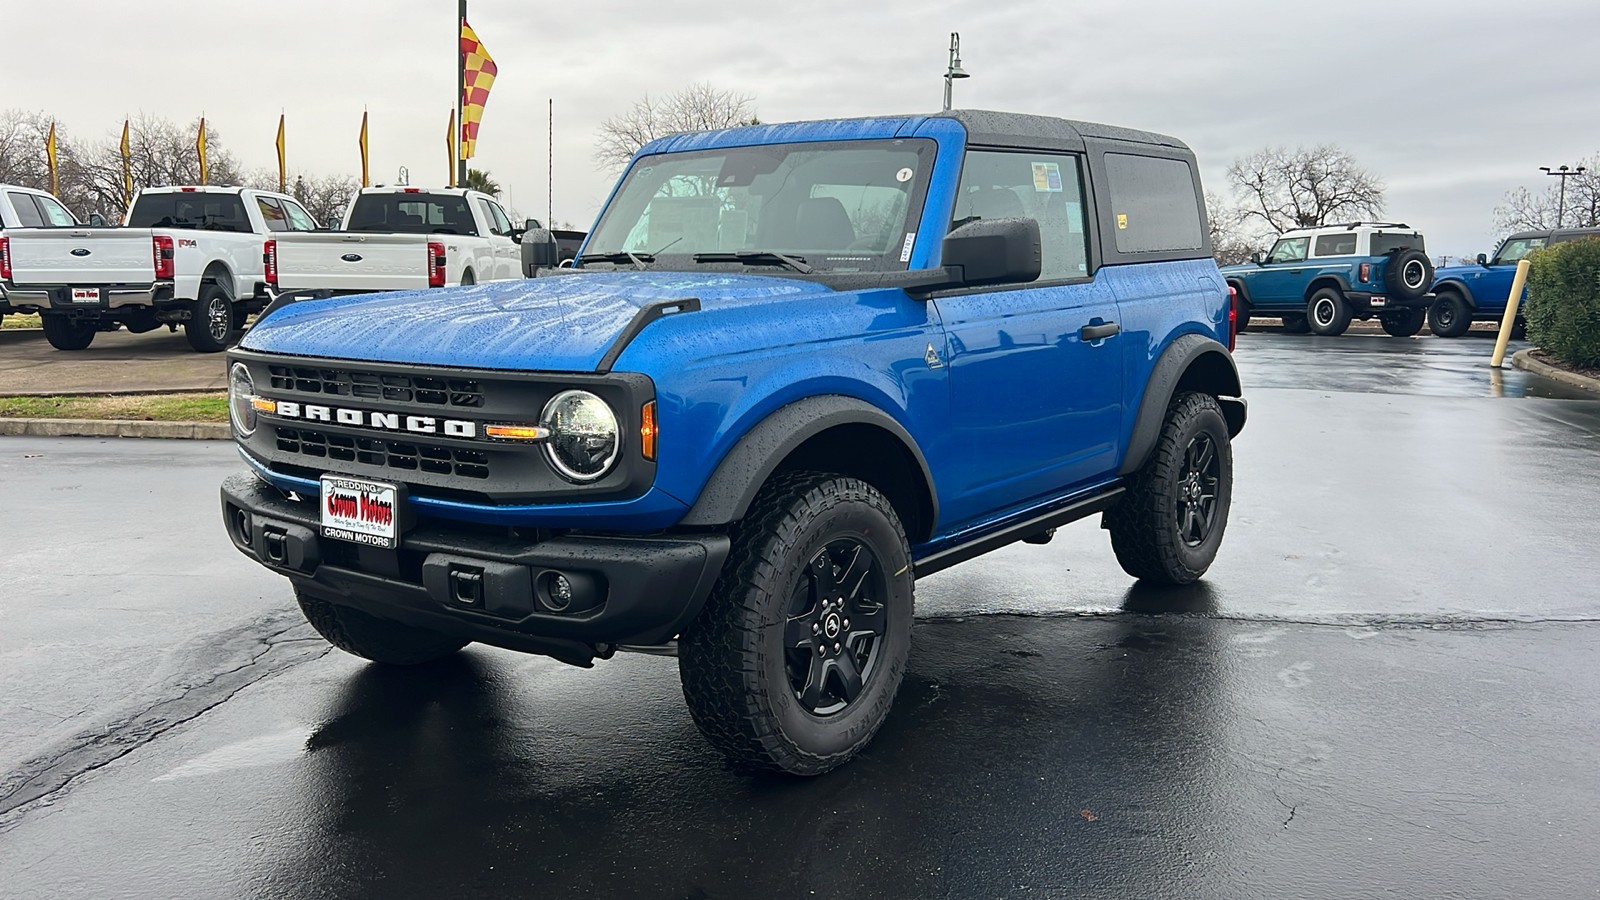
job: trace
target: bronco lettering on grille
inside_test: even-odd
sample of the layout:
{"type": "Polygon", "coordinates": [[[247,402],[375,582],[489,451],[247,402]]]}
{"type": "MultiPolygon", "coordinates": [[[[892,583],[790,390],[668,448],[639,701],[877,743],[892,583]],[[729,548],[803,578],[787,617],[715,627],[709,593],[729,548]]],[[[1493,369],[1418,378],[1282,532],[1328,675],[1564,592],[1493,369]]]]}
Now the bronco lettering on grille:
{"type": "Polygon", "coordinates": [[[378,430],[474,439],[478,436],[477,422],[438,418],[433,416],[407,415],[360,410],[277,400],[275,412],[278,417],[306,421],[327,422],[378,430]]]}

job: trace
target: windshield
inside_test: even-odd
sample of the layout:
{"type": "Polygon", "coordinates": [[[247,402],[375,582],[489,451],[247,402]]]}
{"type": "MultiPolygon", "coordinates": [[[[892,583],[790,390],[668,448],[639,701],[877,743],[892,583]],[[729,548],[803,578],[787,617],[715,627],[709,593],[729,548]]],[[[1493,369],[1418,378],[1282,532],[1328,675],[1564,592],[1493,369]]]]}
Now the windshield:
{"type": "MultiPolygon", "coordinates": [[[[653,155],[637,160],[606,210],[584,253],[585,260],[630,253],[661,266],[686,269],[702,263],[726,263],[742,250],[783,254],[803,261],[817,271],[846,272],[905,270],[910,259],[936,146],[930,140],[901,140],[769,145],[653,155]],[[708,253],[718,258],[693,259],[708,253]]],[[[776,266],[775,259],[748,256],[743,258],[776,266]]]]}
{"type": "Polygon", "coordinates": [[[174,228],[214,230],[248,234],[252,229],[243,200],[238,193],[210,193],[198,191],[179,192],[145,193],[138,196],[129,214],[128,226],[135,228],[174,228]]]}
{"type": "Polygon", "coordinates": [[[460,195],[408,193],[359,194],[351,210],[347,230],[355,232],[476,235],[477,229],[465,197],[460,195]]]}
{"type": "Polygon", "coordinates": [[[1497,252],[1492,264],[1497,265],[1512,264],[1518,262],[1534,250],[1545,247],[1548,240],[1544,237],[1532,237],[1530,238],[1515,238],[1507,240],[1497,252]]]}

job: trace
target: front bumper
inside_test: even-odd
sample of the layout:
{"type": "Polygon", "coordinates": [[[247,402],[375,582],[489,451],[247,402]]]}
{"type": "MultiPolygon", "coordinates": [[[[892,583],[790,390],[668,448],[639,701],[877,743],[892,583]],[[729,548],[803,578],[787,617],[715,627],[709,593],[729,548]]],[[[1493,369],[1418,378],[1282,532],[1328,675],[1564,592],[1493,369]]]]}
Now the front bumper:
{"type": "Polygon", "coordinates": [[[316,504],[290,501],[281,491],[248,474],[227,478],[221,490],[224,525],[236,547],[257,562],[292,579],[300,589],[324,600],[410,625],[510,649],[544,654],[584,666],[607,645],[658,645],[670,641],[697,615],[719,574],[731,545],[726,534],[704,534],[643,537],[571,534],[536,541],[505,528],[479,528],[425,522],[403,533],[399,550],[383,550],[321,537],[316,504]],[[575,597],[564,609],[552,597],[553,575],[565,575],[575,597]]]}
{"type": "Polygon", "coordinates": [[[1343,294],[1352,310],[1358,313],[1368,313],[1375,314],[1395,309],[1425,309],[1432,305],[1436,298],[1432,292],[1415,299],[1406,299],[1395,295],[1356,291],[1348,291],[1343,294]]]}
{"type": "Polygon", "coordinates": [[[173,285],[172,281],[161,281],[148,284],[128,285],[28,285],[0,284],[0,299],[17,309],[30,308],[58,311],[102,311],[131,306],[150,306],[173,298],[173,285]],[[99,291],[99,301],[77,302],[70,299],[72,287],[93,287],[99,291]]]}

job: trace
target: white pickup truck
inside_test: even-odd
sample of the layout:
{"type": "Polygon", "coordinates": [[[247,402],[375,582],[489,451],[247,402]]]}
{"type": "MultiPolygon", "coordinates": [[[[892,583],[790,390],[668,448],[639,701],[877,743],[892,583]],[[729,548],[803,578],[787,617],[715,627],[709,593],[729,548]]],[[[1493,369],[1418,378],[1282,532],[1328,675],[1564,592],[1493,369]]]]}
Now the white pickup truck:
{"type": "MultiPolygon", "coordinates": [[[[80,225],[76,217],[58,200],[48,192],[16,185],[0,184],[0,231],[27,228],[76,227],[80,225]]],[[[0,283],[0,321],[6,314],[14,311],[9,305],[4,287],[0,283]]],[[[9,266],[8,258],[0,257],[0,271],[9,266]]]]}
{"type": "Polygon", "coordinates": [[[88,347],[97,333],[125,326],[135,334],[182,324],[191,347],[200,352],[223,351],[242,329],[247,316],[269,303],[264,248],[269,237],[316,229],[314,219],[290,196],[236,187],[165,187],[140,190],[128,211],[125,227],[45,228],[8,231],[0,239],[0,285],[14,310],[41,313],[46,338],[59,350],[81,350],[88,347]]]}
{"type": "Polygon", "coordinates": [[[525,229],[512,225],[500,204],[492,196],[468,189],[427,189],[402,185],[361,189],[347,209],[339,232],[279,235],[267,247],[269,289],[274,296],[292,299],[452,286],[522,278],[520,240],[525,229]]]}

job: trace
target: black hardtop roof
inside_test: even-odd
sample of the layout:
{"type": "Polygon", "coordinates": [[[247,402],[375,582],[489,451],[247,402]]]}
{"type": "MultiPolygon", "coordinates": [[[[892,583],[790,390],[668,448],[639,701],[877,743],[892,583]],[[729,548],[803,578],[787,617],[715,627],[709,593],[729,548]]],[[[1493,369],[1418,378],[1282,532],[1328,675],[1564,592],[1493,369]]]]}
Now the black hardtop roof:
{"type": "Polygon", "coordinates": [[[1033,148],[1040,147],[1083,150],[1085,138],[1101,140],[1146,144],[1190,151],[1186,144],[1171,136],[1117,126],[1039,115],[985,110],[960,109],[933,114],[929,118],[950,118],[959,122],[967,129],[969,143],[988,146],[1033,148]]]}
{"type": "Polygon", "coordinates": [[[1504,240],[1522,239],[1540,237],[1600,235],[1600,227],[1587,227],[1585,228],[1563,228],[1559,229],[1547,228],[1518,231],[1507,236],[1504,240]]]}

